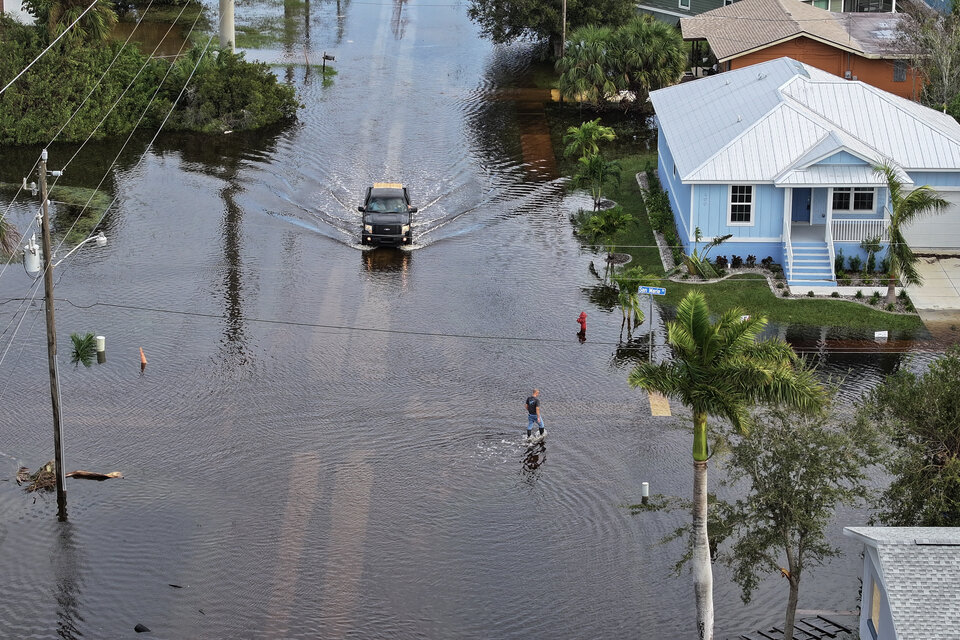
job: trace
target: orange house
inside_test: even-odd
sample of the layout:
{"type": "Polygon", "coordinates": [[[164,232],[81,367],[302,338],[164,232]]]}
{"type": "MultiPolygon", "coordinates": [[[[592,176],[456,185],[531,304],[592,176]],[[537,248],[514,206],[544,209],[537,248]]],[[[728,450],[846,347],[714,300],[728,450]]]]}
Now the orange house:
{"type": "Polygon", "coordinates": [[[786,56],[847,79],[861,81],[907,99],[917,99],[922,82],[909,63],[909,54],[900,51],[896,44],[896,31],[901,14],[889,13],[834,13],[794,0],[741,0],[729,5],[680,21],[683,39],[695,42],[706,41],[717,59],[717,71],[728,71],[786,56]]]}

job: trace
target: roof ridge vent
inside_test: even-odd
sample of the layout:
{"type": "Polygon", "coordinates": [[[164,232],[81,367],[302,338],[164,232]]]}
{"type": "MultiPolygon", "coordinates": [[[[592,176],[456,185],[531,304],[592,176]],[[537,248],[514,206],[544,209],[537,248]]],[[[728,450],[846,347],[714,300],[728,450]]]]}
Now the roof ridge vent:
{"type": "Polygon", "coordinates": [[[738,123],[742,121],[742,115],[738,114],[737,119],[737,121],[738,123]]]}
{"type": "Polygon", "coordinates": [[[759,72],[758,73],[757,78],[758,80],[762,80],[767,77],[767,74],[765,72],[761,71],[759,72]]]}

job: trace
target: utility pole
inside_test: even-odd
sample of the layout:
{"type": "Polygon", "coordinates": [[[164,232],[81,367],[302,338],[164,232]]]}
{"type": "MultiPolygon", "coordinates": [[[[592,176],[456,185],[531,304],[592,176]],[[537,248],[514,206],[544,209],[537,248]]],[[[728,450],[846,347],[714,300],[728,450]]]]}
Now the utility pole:
{"type": "Polygon", "coordinates": [[[56,485],[58,512],[58,519],[62,521],[67,520],[65,481],[65,474],[62,451],[62,423],[61,400],[57,362],[56,331],[54,313],[54,304],[53,253],[51,243],[49,217],[49,205],[46,182],[48,153],[46,149],[42,151],[39,169],[39,183],[42,202],[42,215],[41,219],[45,298],[46,324],[49,372],[54,431],[56,485]]]}
{"type": "Polygon", "coordinates": [[[562,0],[562,28],[561,51],[561,59],[564,55],[565,51],[566,29],[566,16],[567,0],[562,0]]]}
{"type": "Polygon", "coordinates": [[[235,36],[234,13],[234,0],[219,0],[219,42],[221,48],[229,48],[230,52],[235,52],[235,36]]]}

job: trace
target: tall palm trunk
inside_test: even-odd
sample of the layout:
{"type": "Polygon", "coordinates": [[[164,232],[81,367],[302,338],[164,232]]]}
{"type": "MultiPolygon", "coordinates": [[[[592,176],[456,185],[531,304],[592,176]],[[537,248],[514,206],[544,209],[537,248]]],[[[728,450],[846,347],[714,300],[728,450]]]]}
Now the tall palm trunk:
{"type": "Polygon", "coordinates": [[[898,277],[897,271],[895,266],[891,263],[889,270],[889,277],[887,293],[885,303],[890,304],[894,302],[896,297],[895,289],[898,277]]]}
{"type": "Polygon", "coordinates": [[[708,457],[707,444],[707,414],[702,412],[694,412],[694,444],[693,449],[694,465],[694,489],[692,515],[693,525],[691,532],[692,562],[697,619],[697,639],[702,640],[713,640],[714,613],[712,593],[712,569],[707,524],[708,503],[707,480],[708,457]]]}

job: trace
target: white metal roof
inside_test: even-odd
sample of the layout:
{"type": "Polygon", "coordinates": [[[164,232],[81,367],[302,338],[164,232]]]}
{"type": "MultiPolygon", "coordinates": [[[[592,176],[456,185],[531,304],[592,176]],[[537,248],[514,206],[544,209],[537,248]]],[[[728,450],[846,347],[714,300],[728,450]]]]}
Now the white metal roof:
{"type": "Polygon", "coordinates": [[[845,150],[874,162],[887,159],[905,176],[905,170],[960,170],[960,125],[948,116],[857,81],[845,80],[789,58],[782,58],[651,92],[660,127],[684,182],[771,182],[790,169],[799,169],[834,150],[845,150]]]}
{"type": "Polygon", "coordinates": [[[873,171],[871,166],[846,164],[826,165],[814,165],[804,169],[790,170],[775,180],[776,186],[792,186],[796,185],[811,186],[839,186],[882,187],[887,185],[885,179],[873,171]]]}

